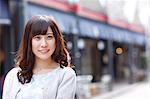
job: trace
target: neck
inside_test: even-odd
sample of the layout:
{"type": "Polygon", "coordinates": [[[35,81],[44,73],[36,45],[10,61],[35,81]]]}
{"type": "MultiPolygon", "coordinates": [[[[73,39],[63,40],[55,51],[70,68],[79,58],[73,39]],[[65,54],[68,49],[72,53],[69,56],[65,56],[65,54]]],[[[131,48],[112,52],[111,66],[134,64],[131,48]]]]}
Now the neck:
{"type": "Polygon", "coordinates": [[[37,59],[36,58],[35,63],[34,69],[50,69],[54,68],[58,66],[56,62],[54,60],[50,59],[45,60],[37,59]]]}

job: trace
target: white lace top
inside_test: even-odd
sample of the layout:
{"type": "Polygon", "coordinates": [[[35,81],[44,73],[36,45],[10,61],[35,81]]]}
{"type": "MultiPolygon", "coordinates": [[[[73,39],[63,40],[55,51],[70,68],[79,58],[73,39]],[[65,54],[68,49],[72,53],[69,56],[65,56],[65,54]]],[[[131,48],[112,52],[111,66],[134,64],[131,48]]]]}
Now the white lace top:
{"type": "Polygon", "coordinates": [[[3,99],[74,99],[76,88],[76,76],[74,71],[70,67],[66,67],[62,68],[58,67],[57,68],[50,72],[43,74],[33,75],[31,82],[23,85],[19,82],[17,77],[17,73],[19,69],[20,68],[13,68],[7,75],[5,79],[3,93],[3,99]]]}

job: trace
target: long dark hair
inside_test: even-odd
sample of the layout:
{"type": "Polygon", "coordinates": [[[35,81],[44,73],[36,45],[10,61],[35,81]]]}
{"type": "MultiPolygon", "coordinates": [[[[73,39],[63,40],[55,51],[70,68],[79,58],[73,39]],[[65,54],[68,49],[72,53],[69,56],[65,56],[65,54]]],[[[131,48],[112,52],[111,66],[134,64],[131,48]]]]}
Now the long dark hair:
{"type": "Polygon", "coordinates": [[[30,19],[29,20],[26,25],[25,28],[23,35],[23,37],[21,43],[19,47],[19,49],[16,55],[15,62],[15,64],[21,68],[21,69],[17,74],[18,79],[22,84],[29,83],[31,80],[33,74],[33,70],[35,62],[35,56],[32,51],[31,42],[32,38],[36,35],[40,35],[39,34],[43,35],[47,33],[47,30],[49,26],[52,30],[53,34],[55,38],[56,46],[56,48],[53,54],[52,55],[52,59],[56,62],[60,64],[60,67],[69,65],[68,64],[67,57],[67,49],[65,48],[64,41],[62,34],[58,27],[54,21],[55,20],[52,20],[50,16],[44,16],[38,15],[40,16],[34,16],[30,19]]]}

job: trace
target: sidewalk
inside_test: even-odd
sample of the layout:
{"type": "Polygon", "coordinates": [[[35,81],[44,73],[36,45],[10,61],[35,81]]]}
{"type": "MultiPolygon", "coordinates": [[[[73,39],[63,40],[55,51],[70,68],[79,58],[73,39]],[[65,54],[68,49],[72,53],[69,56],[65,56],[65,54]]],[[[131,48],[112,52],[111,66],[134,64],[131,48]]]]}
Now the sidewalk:
{"type": "Polygon", "coordinates": [[[114,96],[115,96],[119,94],[123,94],[123,93],[128,91],[134,88],[140,84],[140,83],[129,84],[125,83],[121,83],[113,85],[113,90],[109,92],[106,92],[102,93],[99,95],[91,97],[90,99],[110,99],[114,96]]]}
{"type": "Polygon", "coordinates": [[[129,84],[128,81],[124,80],[126,81],[118,82],[114,82],[112,86],[113,86],[112,91],[109,91],[109,89],[108,84],[102,83],[91,83],[81,84],[80,86],[81,88],[76,92],[78,92],[77,97],[78,95],[77,99],[112,99],[114,97],[119,96],[131,91],[132,93],[133,89],[135,89],[141,85],[148,83],[150,84],[150,76],[146,78],[148,79],[147,80],[133,83],[134,84],[129,84]]]}

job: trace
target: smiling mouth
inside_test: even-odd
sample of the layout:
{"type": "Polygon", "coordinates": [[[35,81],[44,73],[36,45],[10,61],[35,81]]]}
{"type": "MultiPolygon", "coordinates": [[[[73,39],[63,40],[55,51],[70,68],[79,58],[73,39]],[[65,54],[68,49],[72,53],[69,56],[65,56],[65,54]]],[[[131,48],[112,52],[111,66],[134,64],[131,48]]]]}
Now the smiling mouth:
{"type": "Polygon", "coordinates": [[[38,50],[40,53],[45,54],[49,52],[49,50],[45,49],[47,50],[38,50]]]}

